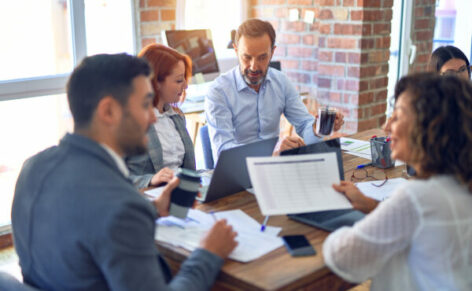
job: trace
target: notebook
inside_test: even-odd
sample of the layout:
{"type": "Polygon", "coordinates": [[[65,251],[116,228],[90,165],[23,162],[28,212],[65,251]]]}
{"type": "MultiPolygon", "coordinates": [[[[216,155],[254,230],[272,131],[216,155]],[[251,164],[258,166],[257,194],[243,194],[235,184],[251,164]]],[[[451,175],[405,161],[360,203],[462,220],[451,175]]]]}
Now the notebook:
{"type": "Polygon", "coordinates": [[[246,157],[258,157],[271,156],[278,139],[277,137],[260,141],[229,149],[222,151],[218,159],[216,166],[211,175],[206,174],[202,174],[202,182],[203,186],[200,190],[201,198],[197,198],[203,202],[209,202],[245,190],[252,187],[247,168],[246,161],[246,157]]]}
{"type": "MultiPolygon", "coordinates": [[[[356,222],[362,219],[366,215],[358,210],[350,209],[343,209],[341,210],[331,210],[297,214],[292,214],[288,215],[289,218],[331,232],[343,226],[351,226],[356,222]]],[[[339,171],[340,180],[344,180],[344,176],[342,155],[339,138],[311,144],[306,146],[285,151],[280,154],[283,155],[299,155],[317,153],[325,153],[332,152],[336,153],[339,171]]]]}

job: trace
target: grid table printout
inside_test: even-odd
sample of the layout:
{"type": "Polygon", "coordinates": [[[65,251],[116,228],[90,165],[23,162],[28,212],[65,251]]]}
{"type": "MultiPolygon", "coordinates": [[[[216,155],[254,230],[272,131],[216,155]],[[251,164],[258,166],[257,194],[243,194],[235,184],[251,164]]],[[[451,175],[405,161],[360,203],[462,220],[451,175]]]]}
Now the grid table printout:
{"type": "Polygon", "coordinates": [[[293,214],[317,211],[352,208],[352,206],[345,196],[337,192],[332,188],[332,184],[340,181],[337,161],[335,153],[325,153],[321,154],[315,154],[291,156],[252,158],[247,158],[247,163],[250,177],[254,188],[257,201],[263,215],[293,214]]]}

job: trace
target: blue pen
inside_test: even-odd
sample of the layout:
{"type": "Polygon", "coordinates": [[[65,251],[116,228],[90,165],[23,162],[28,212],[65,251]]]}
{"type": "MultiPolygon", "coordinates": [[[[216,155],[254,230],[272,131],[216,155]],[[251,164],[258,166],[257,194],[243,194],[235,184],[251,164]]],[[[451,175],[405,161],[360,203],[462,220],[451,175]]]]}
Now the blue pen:
{"type": "Polygon", "coordinates": [[[261,226],[261,230],[259,231],[263,232],[265,231],[266,225],[269,218],[269,216],[266,216],[261,226]]]}
{"type": "Polygon", "coordinates": [[[215,211],[211,211],[210,213],[216,223],[217,220],[216,216],[214,212],[215,211]]]}
{"type": "Polygon", "coordinates": [[[365,167],[371,166],[372,164],[373,163],[368,163],[366,164],[362,164],[357,166],[356,169],[361,169],[365,167]]]}

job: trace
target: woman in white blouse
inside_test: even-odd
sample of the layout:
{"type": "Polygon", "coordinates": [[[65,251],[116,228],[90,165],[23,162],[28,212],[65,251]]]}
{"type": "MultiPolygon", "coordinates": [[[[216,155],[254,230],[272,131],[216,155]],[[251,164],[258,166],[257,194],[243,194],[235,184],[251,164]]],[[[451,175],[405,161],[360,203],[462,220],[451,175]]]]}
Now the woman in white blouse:
{"type": "Polygon", "coordinates": [[[371,213],[352,227],[344,227],[331,234],[323,244],[323,254],[327,265],[338,275],[351,282],[361,282],[372,277],[372,290],[472,290],[472,84],[453,76],[442,77],[436,74],[424,73],[403,77],[396,86],[395,93],[397,98],[391,126],[392,158],[401,160],[413,166],[417,173],[417,179],[404,183],[389,199],[376,206],[370,207],[361,202],[364,196],[353,183],[347,182],[332,186],[338,191],[345,194],[353,203],[355,207],[371,213]]]}
{"type": "Polygon", "coordinates": [[[175,50],[160,44],[150,44],[141,50],[138,56],[147,59],[153,71],[153,75],[151,81],[155,96],[153,101],[154,111],[158,121],[148,129],[148,152],[144,155],[126,158],[126,162],[130,172],[130,177],[135,185],[139,188],[151,186],[156,186],[171,180],[176,169],[181,167],[195,170],[195,158],[193,144],[185,126],[185,119],[183,113],[174,105],[183,99],[191,74],[192,63],[189,57],[180,53],[175,50]]]}

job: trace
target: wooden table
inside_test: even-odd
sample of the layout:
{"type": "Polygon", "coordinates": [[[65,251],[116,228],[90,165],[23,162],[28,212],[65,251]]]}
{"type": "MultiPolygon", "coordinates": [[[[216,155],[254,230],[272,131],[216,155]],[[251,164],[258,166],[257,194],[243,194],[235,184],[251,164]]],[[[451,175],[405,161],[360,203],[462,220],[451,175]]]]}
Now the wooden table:
{"type": "MultiPolygon", "coordinates": [[[[325,265],[322,254],[322,244],[329,233],[325,231],[292,220],[284,215],[271,216],[268,225],[282,227],[281,235],[304,234],[318,252],[316,256],[292,258],[283,246],[254,261],[247,263],[242,263],[227,259],[212,290],[343,290],[353,286],[330,271],[325,265]]],[[[234,209],[241,209],[262,224],[263,219],[254,195],[244,191],[215,201],[197,206],[201,210],[207,212],[234,209]]],[[[177,270],[180,264],[188,255],[188,251],[165,244],[159,243],[158,247],[170,264],[173,271],[177,270]]],[[[357,165],[367,163],[366,159],[343,153],[345,176],[348,180],[357,165]]],[[[352,135],[353,138],[367,140],[373,135],[383,135],[382,130],[375,129],[352,135]]],[[[389,178],[399,177],[403,175],[405,166],[384,170],[389,178]]],[[[368,172],[383,170],[370,167],[368,172]]]]}

